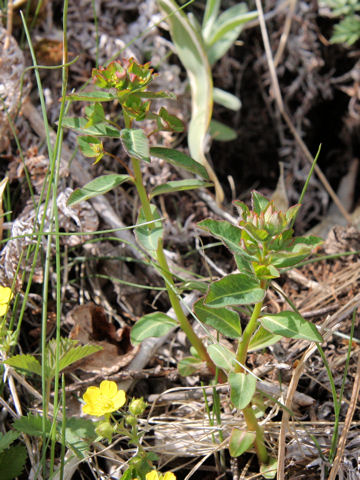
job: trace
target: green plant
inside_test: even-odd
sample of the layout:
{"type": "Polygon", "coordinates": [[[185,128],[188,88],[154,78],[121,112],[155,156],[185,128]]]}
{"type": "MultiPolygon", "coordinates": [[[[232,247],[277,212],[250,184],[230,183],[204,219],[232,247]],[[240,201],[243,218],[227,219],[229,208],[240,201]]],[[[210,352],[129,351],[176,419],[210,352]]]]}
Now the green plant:
{"type": "Polygon", "coordinates": [[[323,3],[330,7],[332,16],[335,17],[341,17],[341,19],[334,27],[334,31],[331,38],[331,43],[344,43],[351,47],[360,37],[360,2],[357,0],[324,0],[323,3]]]}
{"type": "Polygon", "coordinates": [[[142,331],[142,336],[149,335],[150,331],[159,335],[164,334],[177,325],[181,327],[202,360],[206,362],[215,376],[216,367],[207,352],[203,344],[195,333],[181,307],[172,274],[170,273],[163,247],[163,230],[160,215],[152,199],[161,194],[209,186],[207,171],[202,165],[186,155],[175,150],[162,147],[150,147],[148,138],[142,129],[132,127],[135,121],[140,122],[146,119],[156,121],[156,126],[149,136],[163,130],[182,131],[183,127],[182,122],[162,107],[157,113],[151,110],[151,101],[155,98],[174,98],[165,92],[152,92],[147,88],[153,77],[153,72],[149,64],[140,65],[133,59],[111,62],[106,68],[93,69],[92,76],[96,86],[101,89],[90,92],[67,95],[69,101],[88,101],[93,103],[85,109],[86,118],[64,118],[64,126],[71,128],[81,134],[78,138],[79,147],[85,156],[95,159],[95,164],[106,154],[119,161],[128,174],[112,174],[99,177],[73,193],[68,200],[70,205],[106,192],[125,182],[129,182],[135,186],[141,202],[141,206],[135,231],[138,242],[164,280],[170,302],[176,314],[177,321],[162,313],[152,313],[139,320],[138,331],[142,331]],[[161,158],[172,164],[201,176],[205,180],[191,179],[168,182],[147,192],[142,178],[141,161],[150,162],[150,156],[161,158]],[[110,137],[119,139],[130,160],[130,167],[105,149],[101,137],[110,137]],[[125,129],[106,117],[102,102],[118,101],[123,115],[125,129]]]}
{"type": "Polygon", "coordinates": [[[157,129],[181,129],[180,123],[163,109],[157,113],[151,111],[151,98],[168,96],[163,92],[150,92],[146,89],[152,79],[152,72],[148,64],[140,65],[132,59],[112,63],[106,68],[93,69],[93,76],[96,85],[104,90],[70,95],[66,98],[73,101],[83,100],[94,102],[85,110],[87,118],[65,118],[64,125],[82,134],[78,139],[79,147],[85,155],[98,161],[107,153],[100,137],[109,136],[119,138],[130,159],[132,169],[122,163],[127,175],[107,175],[96,179],[86,186],[75,191],[68,200],[70,204],[104,193],[124,182],[129,182],[136,186],[142,205],[135,230],[138,242],[147,254],[150,262],[163,275],[170,302],[177,316],[177,321],[161,312],[151,313],[142,317],[132,329],[131,338],[135,345],[150,336],[162,336],[175,326],[180,326],[186,334],[193,347],[194,355],[179,366],[183,373],[191,373],[200,361],[206,361],[213,374],[221,381],[228,379],[231,390],[231,400],[235,407],[243,412],[248,429],[245,433],[235,428],[230,439],[230,453],[237,457],[254,445],[257,452],[263,476],[273,478],[276,471],[275,461],[268,456],[262,432],[252,406],[256,392],[256,379],[246,366],[248,352],[272,345],[283,337],[298,338],[321,343],[322,338],[314,325],[307,321],[294,309],[275,314],[263,311],[263,302],[272,280],[279,277],[283,269],[292,267],[304,260],[322,240],[316,237],[293,237],[292,226],[300,205],[296,205],[283,212],[276,209],[274,204],[257,192],[252,193],[252,210],[241,202],[235,202],[241,213],[242,219],[237,227],[225,221],[207,220],[200,222],[199,226],[224,243],[233,254],[239,271],[210,284],[207,294],[194,304],[194,313],[200,321],[215,328],[219,333],[239,340],[236,355],[216,341],[206,347],[198,338],[180,307],[179,295],[168,267],[163,247],[161,219],[153,200],[158,194],[209,185],[206,181],[190,180],[161,185],[147,193],[141,174],[140,161],[150,161],[150,155],[158,156],[207,179],[207,172],[199,163],[179,152],[161,147],[149,147],[148,139],[142,130],[133,128],[133,122],[149,119],[156,121],[157,129]],[[121,105],[125,125],[124,129],[106,118],[101,102],[115,100],[121,105]],[[239,318],[239,310],[252,305],[248,322],[243,332],[239,318]]]}
{"type": "Polygon", "coordinates": [[[256,392],[256,378],[248,369],[246,365],[248,352],[260,349],[275,343],[283,337],[302,339],[315,342],[322,342],[322,338],[314,325],[304,319],[295,308],[274,314],[264,311],[263,304],[266,293],[271,286],[272,279],[280,277],[282,269],[293,267],[309,255],[314,248],[323,241],[318,237],[293,237],[292,225],[300,205],[296,205],[283,212],[277,210],[274,204],[257,192],[252,192],[252,210],[241,202],[234,202],[240,211],[242,219],[237,227],[227,222],[209,219],[200,222],[199,226],[224,243],[234,256],[239,272],[231,274],[210,284],[208,293],[194,304],[194,311],[200,320],[216,329],[221,334],[239,339],[236,355],[221,344],[213,343],[208,346],[208,352],[215,364],[227,374],[231,392],[231,400],[235,407],[243,412],[248,429],[246,434],[237,429],[233,430],[230,440],[230,453],[237,457],[254,444],[262,469],[262,474],[268,478],[273,478],[276,472],[273,460],[269,458],[264,443],[263,434],[251,405],[256,392]],[[242,332],[237,309],[253,304],[246,327],[242,332]]]}
{"type": "MultiPolygon", "coordinates": [[[[174,0],[158,0],[158,5],[165,15],[170,28],[170,33],[178,55],[187,72],[191,90],[192,102],[191,120],[188,129],[188,142],[190,154],[193,158],[204,166],[215,186],[217,202],[221,203],[224,197],[222,189],[212,168],[205,157],[204,148],[211,120],[214,101],[234,110],[239,110],[241,103],[237,97],[218,88],[214,89],[211,70],[211,66],[222,57],[238,37],[245,23],[257,17],[257,12],[248,12],[246,3],[239,3],[231,7],[219,15],[221,0],[208,0],[201,27],[194,16],[187,16],[174,0]]],[[[223,125],[213,122],[211,130],[216,133],[216,139],[222,139],[220,134],[224,129],[223,125]]],[[[236,137],[236,132],[226,129],[227,138],[232,139],[236,137]]]]}

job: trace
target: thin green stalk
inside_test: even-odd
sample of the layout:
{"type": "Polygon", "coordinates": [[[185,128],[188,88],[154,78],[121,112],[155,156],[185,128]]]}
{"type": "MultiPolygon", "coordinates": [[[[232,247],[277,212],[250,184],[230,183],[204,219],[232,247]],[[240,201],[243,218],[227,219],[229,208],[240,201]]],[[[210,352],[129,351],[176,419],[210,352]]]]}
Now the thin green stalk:
{"type": "Polygon", "coordinates": [[[258,325],[258,318],[260,314],[263,304],[263,300],[255,305],[250,319],[243,333],[243,335],[238,347],[236,358],[237,358],[237,362],[235,368],[238,373],[244,371],[242,365],[245,365],[247,356],[249,343],[252,335],[256,329],[258,325]]]}
{"type": "Polygon", "coordinates": [[[255,443],[255,447],[258,459],[261,464],[267,464],[269,460],[269,456],[265,446],[264,439],[263,428],[259,425],[254,412],[251,406],[249,406],[242,410],[242,411],[249,431],[254,431],[256,434],[255,443]]]}
{"type": "MultiPolygon", "coordinates": [[[[206,362],[212,374],[216,375],[216,367],[209,356],[207,350],[199,337],[197,336],[182,309],[178,298],[175,292],[175,287],[172,276],[169,269],[163,248],[162,240],[159,240],[157,251],[157,257],[165,282],[170,302],[173,308],[181,328],[184,332],[192,345],[196,350],[202,360],[206,362]]],[[[224,376],[219,372],[219,378],[220,382],[224,382],[225,380],[224,376]]]]}
{"type": "MultiPolygon", "coordinates": [[[[137,159],[132,157],[131,160],[133,168],[135,185],[139,196],[145,217],[147,222],[153,222],[154,218],[151,209],[150,203],[148,198],[147,193],[143,184],[143,180],[140,165],[140,161],[137,159]]],[[[155,227],[153,223],[148,225],[150,230],[151,230],[155,227]]]]}

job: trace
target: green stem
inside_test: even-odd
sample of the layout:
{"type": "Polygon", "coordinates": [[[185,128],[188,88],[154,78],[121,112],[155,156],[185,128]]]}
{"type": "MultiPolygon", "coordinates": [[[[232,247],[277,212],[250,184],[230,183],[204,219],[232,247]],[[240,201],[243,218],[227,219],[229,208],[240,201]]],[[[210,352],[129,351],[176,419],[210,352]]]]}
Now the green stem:
{"type": "Polygon", "coordinates": [[[258,459],[261,464],[267,464],[269,460],[269,456],[265,446],[264,439],[263,428],[259,425],[254,412],[251,406],[249,406],[242,410],[249,432],[250,431],[254,431],[256,434],[255,443],[255,447],[258,459]]]}
{"type": "MultiPolygon", "coordinates": [[[[154,219],[151,209],[150,202],[147,193],[143,184],[143,180],[140,165],[140,161],[132,156],[131,160],[133,168],[135,185],[139,196],[145,217],[147,222],[151,222],[155,220],[154,219]]],[[[153,224],[149,224],[149,228],[151,231],[154,227],[153,224]]]]}
{"type": "Polygon", "coordinates": [[[239,343],[236,357],[238,361],[235,366],[235,371],[240,372],[244,371],[243,365],[245,365],[247,356],[249,343],[252,335],[256,329],[258,325],[258,318],[260,314],[263,304],[263,300],[255,305],[250,319],[243,333],[242,339],[239,343]]]}
{"type": "MultiPolygon", "coordinates": [[[[175,292],[175,287],[172,276],[169,269],[163,248],[162,240],[159,240],[157,251],[157,257],[165,282],[170,302],[178,320],[180,326],[186,335],[192,345],[196,350],[202,360],[206,362],[208,367],[213,375],[215,376],[216,372],[216,366],[210,358],[206,349],[200,338],[197,336],[182,309],[178,298],[175,292]]],[[[223,383],[226,380],[223,374],[219,371],[219,381],[223,383]]]]}
{"type": "MultiPolygon", "coordinates": [[[[201,359],[206,362],[208,367],[213,375],[216,376],[216,367],[209,356],[205,347],[201,339],[197,336],[182,309],[178,298],[175,292],[175,287],[172,275],[170,272],[164,252],[162,240],[159,240],[157,251],[157,260],[161,268],[170,302],[180,326],[186,335],[192,345],[196,350],[201,359]]],[[[147,222],[155,221],[151,210],[151,206],[143,181],[139,160],[131,156],[134,175],[134,181],[141,203],[144,214],[147,222]]],[[[131,128],[131,120],[124,110],[123,110],[125,125],[126,128],[131,128]]],[[[226,377],[221,373],[219,373],[219,381],[223,383],[226,381],[226,377]]],[[[153,224],[150,224],[149,229],[155,228],[153,224]]]]}

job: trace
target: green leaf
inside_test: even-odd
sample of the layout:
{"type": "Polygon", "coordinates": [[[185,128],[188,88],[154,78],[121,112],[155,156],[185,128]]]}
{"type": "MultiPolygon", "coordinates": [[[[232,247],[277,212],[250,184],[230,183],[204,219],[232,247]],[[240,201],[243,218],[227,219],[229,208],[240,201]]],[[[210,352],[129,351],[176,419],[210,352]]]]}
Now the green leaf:
{"type": "Polygon", "coordinates": [[[203,178],[207,180],[210,178],[206,170],[201,164],[185,154],[179,151],[162,147],[150,147],[150,155],[164,160],[173,165],[195,174],[199,175],[203,178]]]}
{"type": "Polygon", "coordinates": [[[122,129],[120,133],[120,137],[124,148],[129,156],[148,162],[150,162],[150,157],[149,142],[147,137],[143,130],[139,129],[122,129]]]}
{"type": "Polygon", "coordinates": [[[239,410],[241,410],[247,407],[251,401],[255,393],[256,389],[256,378],[252,375],[243,373],[239,373],[231,372],[228,377],[229,384],[231,389],[230,394],[231,401],[235,407],[239,410]]]}
{"type": "Polygon", "coordinates": [[[269,463],[260,465],[260,472],[265,479],[272,479],[276,478],[277,472],[277,465],[278,463],[276,458],[271,457],[268,462],[269,463]]]}
{"type": "Polygon", "coordinates": [[[236,40],[240,34],[245,23],[256,18],[257,16],[257,12],[247,12],[247,7],[245,3],[240,3],[231,7],[221,14],[213,24],[211,29],[206,39],[206,50],[209,61],[211,65],[224,56],[227,51],[236,40]]]}
{"type": "Polygon", "coordinates": [[[323,342],[323,338],[319,333],[315,325],[314,325],[305,319],[298,313],[291,311],[285,311],[275,314],[268,314],[261,317],[259,319],[263,327],[274,334],[281,335],[288,338],[301,339],[316,342],[323,342]]]}
{"type": "Polygon", "coordinates": [[[120,130],[112,126],[105,122],[99,123],[95,125],[87,126],[88,120],[84,118],[72,117],[65,117],[62,123],[62,127],[69,128],[83,135],[103,136],[113,138],[120,138],[120,130]]]}
{"type": "Polygon", "coordinates": [[[178,325],[177,321],[165,314],[161,312],[156,312],[146,315],[139,319],[136,323],[132,328],[131,333],[131,342],[133,345],[137,345],[147,338],[152,337],[160,337],[167,334],[170,330],[178,325]]]}
{"type": "Polygon", "coordinates": [[[221,221],[210,219],[206,219],[196,224],[201,228],[209,232],[216,238],[220,239],[229,249],[233,254],[243,255],[244,252],[240,245],[241,240],[242,236],[242,232],[240,228],[225,221],[221,221]]]}
{"type": "Polygon", "coordinates": [[[258,215],[267,208],[270,202],[269,200],[258,192],[253,190],[252,195],[252,207],[256,214],[258,215]]]}
{"type": "Polygon", "coordinates": [[[36,374],[40,376],[42,375],[42,370],[40,362],[33,356],[29,354],[23,355],[17,355],[9,358],[3,362],[1,362],[18,369],[23,370],[28,373],[32,373],[36,374]]]}
{"type": "Polygon", "coordinates": [[[220,307],[235,305],[244,305],[257,303],[263,300],[266,291],[260,287],[259,283],[256,279],[252,278],[245,274],[231,274],[210,285],[209,292],[205,298],[205,303],[207,306],[220,307]]]}
{"type": "Polygon", "coordinates": [[[217,367],[221,368],[228,372],[234,369],[233,364],[235,360],[235,354],[224,346],[220,344],[212,344],[207,347],[207,351],[211,359],[217,367]]]}
{"type": "Polygon", "coordinates": [[[249,432],[235,428],[233,428],[230,435],[229,444],[229,452],[232,458],[238,457],[250,449],[254,442],[256,437],[256,432],[249,432]]]}
{"type": "Polygon", "coordinates": [[[239,338],[242,333],[239,316],[236,312],[223,308],[219,308],[219,309],[207,307],[204,303],[204,298],[200,298],[194,305],[194,311],[199,320],[206,324],[211,326],[223,335],[230,338],[239,338]]]}
{"type": "Polygon", "coordinates": [[[11,480],[21,475],[23,471],[27,457],[27,452],[25,446],[21,445],[17,445],[10,448],[4,451],[0,455],[0,464],[1,480],[11,480]]]}
{"type": "Polygon", "coordinates": [[[199,358],[191,357],[187,357],[185,358],[184,358],[178,362],[178,371],[180,375],[184,376],[188,376],[193,375],[199,372],[203,364],[203,363],[199,358]]]}
{"type": "Polygon", "coordinates": [[[177,98],[175,94],[171,92],[161,91],[140,91],[132,93],[132,96],[141,98],[154,99],[164,98],[169,99],[176,100],[176,97],[177,98]]]}
{"type": "MultiPolygon", "coordinates": [[[[43,418],[39,415],[35,415],[29,414],[25,416],[16,419],[13,425],[13,428],[21,432],[31,436],[43,436],[43,418]]],[[[47,436],[50,432],[51,428],[51,422],[49,419],[45,419],[45,432],[47,436]]]]}
{"type": "Polygon", "coordinates": [[[70,196],[67,203],[68,206],[71,206],[83,201],[90,199],[99,195],[102,195],[115,188],[123,183],[127,181],[132,181],[132,178],[128,175],[112,174],[101,176],[96,178],[87,184],[83,187],[75,190],[70,196]]]}
{"type": "Polygon", "coordinates": [[[248,351],[254,351],[266,348],[267,347],[276,343],[283,338],[282,335],[276,335],[266,330],[262,327],[261,325],[255,334],[254,334],[249,343],[248,351]]]}
{"type": "Polygon", "coordinates": [[[198,188],[204,188],[212,186],[211,183],[196,179],[186,179],[184,180],[174,181],[170,181],[156,187],[151,191],[150,196],[151,199],[158,195],[180,191],[190,190],[198,188]]]}
{"type": "Polygon", "coordinates": [[[77,139],[80,149],[84,156],[91,158],[96,157],[97,158],[95,162],[96,163],[101,159],[104,154],[102,141],[98,138],[93,136],[78,136],[77,139]]]}
{"type": "Polygon", "coordinates": [[[20,432],[14,431],[15,430],[10,430],[4,434],[0,433],[0,453],[10,446],[20,435],[20,432]]]}
{"type": "MultiPolygon", "coordinates": [[[[80,458],[84,458],[87,454],[90,448],[90,444],[96,439],[97,435],[95,431],[95,425],[93,421],[83,418],[77,418],[73,417],[66,420],[65,435],[65,439],[66,443],[76,454],[80,458]]],[[[62,426],[59,424],[59,428],[62,426]]]]}
{"type": "Polygon", "coordinates": [[[241,102],[239,98],[232,94],[228,92],[218,88],[214,88],[213,91],[213,96],[214,102],[227,108],[234,111],[238,111],[241,107],[241,102]]]}
{"type": "MultiPolygon", "coordinates": [[[[158,244],[160,238],[162,238],[163,232],[163,228],[158,211],[154,205],[151,205],[151,209],[153,218],[154,218],[155,222],[151,224],[139,226],[135,228],[135,233],[137,240],[142,247],[147,251],[150,256],[155,257],[158,244]]],[[[147,221],[144,213],[141,207],[137,223],[137,224],[141,224],[147,221]]]]}
{"type": "Polygon", "coordinates": [[[166,15],[166,20],[169,24],[171,37],[176,49],[176,51],[186,71],[190,84],[192,101],[191,118],[188,129],[188,143],[191,157],[204,166],[215,186],[218,204],[222,202],[224,195],[221,186],[212,168],[206,159],[204,149],[206,137],[213,110],[213,90],[211,70],[204,44],[202,37],[198,31],[193,26],[175,1],[171,0],[158,0],[158,4],[160,8],[166,15]]]}
{"type": "Polygon", "coordinates": [[[97,345],[85,345],[81,346],[77,346],[72,348],[68,351],[60,358],[59,367],[59,371],[63,370],[70,365],[80,360],[101,350],[102,350],[102,347],[97,345]]]}
{"type": "Polygon", "coordinates": [[[158,115],[158,126],[159,130],[171,131],[181,133],[184,129],[184,125],[182,121],[177,117],[175,115],[171,115],[164,107],[161,107],[161,108],[158,115]]]}
{"type": "Polygon", "coordinates": [[[69,101],[77,101],[96,102],[113,101],[117,99],[117,96],[109,92],[101,91],[93,91],[91,92],[73,93],[66,96],[66,100],[69,101]]]}
{"type": "Polygon", "coordinates": [[[360,17],[357,15],[349,15],[336,24],[334,28],[334,32],[331,38],[331,43],[344,43],[350,46],[354,44],[360,37],[360,17]]]}
{"type": "Polygon", "coordinates": [[[106,122],[106,119],[104,110],[103,106],[99,103],[95,103],[90,105],[85,108],[85,114],[88,120],[86,127],[87,127],[98,124],[99,123],[106,122]]]}
{"type": "Polygon", "coordinates": [[[215,120],[211,120],[210,124],[209,133],[211,137],[215,140],[224,142],[231,141],[235,140],[237,138],[237,134],[235,130],[222,123],[215,120]]]}
{"type": "Polygon", "coordinates": [[[208,38],[207,37],[207,33],[210,33],[212,26],[216,19],[218,15],[220,8],[221,4],[221,0],[207,0],[205,6],[205,10],[203,18],[202,27],[202,34],[204,39],[208,38]]]}

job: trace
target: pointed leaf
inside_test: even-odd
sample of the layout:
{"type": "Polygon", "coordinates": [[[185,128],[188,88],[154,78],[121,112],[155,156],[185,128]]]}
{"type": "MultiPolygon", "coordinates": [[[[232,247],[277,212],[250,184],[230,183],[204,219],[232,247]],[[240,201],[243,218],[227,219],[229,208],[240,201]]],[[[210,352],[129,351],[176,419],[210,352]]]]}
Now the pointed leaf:
{"type": "Polygon", "coordinates": [[[164,160],[173,165],[177,167],[198,175],[207,180],[210,178],[206,170],[201,164],[185,154],[179,151],[162,147],[150,147],[150,155],[164,160]]]}
{"type": "Polygon", "coordinates": [[[180,375],[184,376],[188,376],[193,375],[199,372],[199,371],[203,365],[203,363],[199,358],[191,357],[187,357],[185,358],[180,360],[178,364],[178,371],[180,375]]]}
{"type": "Polygon", "coordinates": [[[15,430],[10,430],[4,434],[0,433],[0,453],[7,448],[20,436],[20,432],[14,431],[15,430]]]}
{"type": "Polygon", "coordinates": [[[95,431],[95,425],[93,421],[83,418],[79,418],[74,417],[67,419],[66,423],[65,434],[65,439],[66,443],[76,454],[80,458],[84,458],[88,453],[90,449],[90,444],[96,439],[97,435],[95,431]]]}
{"type": "Polygon", "coordinates": [[[0,455],[0,464],[1,480],[12,480],[17,477],[21,475],[23,471],[27,457],[27,451],[24,445],[17,445],[10,448],[4,451],[0,455]]]}
{"type": "Polygon", "coordinates": [[[260,327],[250,340],[249,344],[248,351],[254,351],[263,349],[276,343],[282,339],[282,335],[277,335],[266,330],[261,326],[260,327]]]}
{"type": "Polygon", "coordinates": [[[123,129],[120,133],[120,137],[124,148],[129,156],[148,162],[150,162],[150,156],[149,143],[148,139],[143,130],[137,129],[123,129]]]}
{"type": "Polygon", "coordinates": [[[18,369],[23,370],[28,373],[32,373],[36,374],[40,376],[42,375],[42,370],[40,362],[33,356],[29,354],[24,355],[17,355],[7,359],[2,363],[4,363],[14,368],[18,369]]]}
{"type": "Polygon", "coordinates": [[[270,202],[269,200],[258,192],[253,190],[252,195],[252,207],[256,214],[260,216],[260,213],[266,209],[270,202]]]}
{"type": "Polygon", "coordinates": [[[199,320],[206,324],[211,326],[223,335],[230,338],[239,338],[242,333],[239,316],[236,312],[223,308],[211,308],[204,305],[204,298],[200,298],[194,305],[194,311],[199,320]]]}
{"type": "Polygon", "coordinates": [[[239,373],[231,372],[228,378],[231,390],[230,394],[231,400],[233,404],[237,409],[241,410],[247,407],[251,401],[255,393],[256,389],[256,378],[252,375],[243,373],[239,373]]]}
{"type": "Polygon", "coordinates": [[[292,311],[285,311],[275,314],[268,314],[261,317],[259,319],[264,328],[269,331],[278,335],[281,335],[288,338],[302,339],[315,342],[323,342],[323,339],[315,326],[297,313],[292,311]]]}
{"type": "Polygon", "coordinates": [[[158,0],[158,4],[160,8],[166,15],[166,20],[169,24],[171,37],[176,49],[176,51],[186,71],[190,84],[192,101],[191,118],[188,128],[188,143],[191,156],[205,167],[209,175],[215,186],[217,200],[220,204],[224,196],[221,186],[214,171],[208,162],[204,150],[207,133],[212,114],[213,106],[213,88],[211,70],[203,39],[200,32],[191,24],[188,18],[175,1],[171,0],[158,0]]]}
{"type": "Polygon", "coordinates": [[[94,92],[89,92],[73,93],[66,96],[66,100],[69,101],[77,101],[96,102],[113,101],[117,99],[117,96],[109,92],[101,91],[92,91],[94,92]]]}
{"type": "Polygon", "coordinates": [[[132,328],[131,333],[131,343],[135,345],[150,337],[160,337],[167,334],[170,330],[178,325],[177,321],[165,314],[161,312],[156,312],[146,315],[139,319],[136,323],[132,328]]]}
{"type": "Polygon", "coordinates": [[[80,149],[84,156],[91,158],[95,157],[99,157],[99,155],[103,156],[104,154],[102,141],[98,138],[93,136],[78,136],[77,139],[80,149]]]}
{"type": "Polygon", "coordinates": [[[132,179],[129,175],[111,174],[98,177],[93,180],[87,184],[83,187],[75,190],[70,196],[66,205],[70,206],[74,205],[78,203],[106,193],[127,181],[132,181],[132,179]]]}
{"type": "Polygon", "coordinates": [[[237,138],[237,134],[235,130],[222,123],[215,120],[211,120],[210,124],[209,133],[212,138],[217,141],[219,141],[226,142],[235,140],[237,138]]]}
{"type": "MultiPolygon", "coordinates": [[[[135,233],[137,240],[142,247],[147,251],[150,256],[155,257],[156,255],[156,250],[158,246],[159,239],[162,238],[163,233],[163,229],[162,222],[159,220],[160,216],[155,206],[151,205],[152,214],[155,221],[153,224],[143,225],[135,228],[135,233]]],[[[142,208],[141,207],[137,223],[137,224],[141,224],[147,221],[142,208]]]]}
{"type": "Polygon", "coordinates": [[[175,192],[180,191],[190,190],[198,188],[204,188],[212,186],[212,183],[206,182],[196,179],[187,179],[183,180],[175,181],[170,181],[164,184],[159,185],[153,189],[150,195],[150,199],[158,195],[175,192]]]}
{"type": "Polygon", "coordinates": [[[234,367],[233,368],[233,363],[235,360],[235,354],[224,346],[220,344],[212,344],[207,347],[208,354],[217,367],[221,368],[228,372],[232,371],[234,367]]]}
{"type": "Polygon", "coordinates": [[[233,305],[244,305],[257,303],[263,300],[266,292],[260,286],[257,280],[244,274],[231,274],[210,285],[209,292],[205,298],[205,305],[215,307],[223,307],[233,305]]]}
{"type": "MultiPolygon", "coordinates": [[[[42,436],[43,432],[43,418],[39,415],[27,414],[29,415],[18,418],[14,421],[13,428],[23,433],[27,434],[31,436],[42,436]]],[[[51,429],[51,422],[48,418],[45,421],[45,433],[48,435],[51,429]]]]}
{"type": "Polygon", "coordinates": [[[226,221],[221,221],[210,219],[206,219],[196,224],[201,228],[209,232],[216,238],[220,239],[229,249],[232,253],[242,255],[244,252],[240,245],[242,233],[241,229],[237,226],[233,225],[226,221]]]}
{"type": "Polygon", "coordinates": [[[113,138],[120,138],[120,131],[116,128],[112,126],[105,122],[99,123],[95,125],[87,126],[88,120],[84,118],[70,117],[65,117],[62,123],[62,127],[69,128],[83,135],[103,136],[113,138]]]}
{"type": "Polygon", "coordinates": [[[229,452],[232,457],[238,457],[250,449],[254,442],[256,437],[256,432],[249,432],[235,428],[233,428],[230,436],[229,445],[229,452]]]}
{"type": "Polygon", "coordinates": [[[63,370],[70,365],[92,354],[102,350],[102,347],[97,345],[85,345],[81,346],[74,347],[63,355],[60,360],[59,365],[59,371],[63,370]]]}
{"type": "Polygon", "coordinates": [[[206,40],[206,51],[211,65],[224,56],[227,51],[236,40],[242,31],[244,23],[257,17],[257,12],[248,12],[245,3],[235,5],[224,12],[220,16],[214,23],[206,40]]]}

